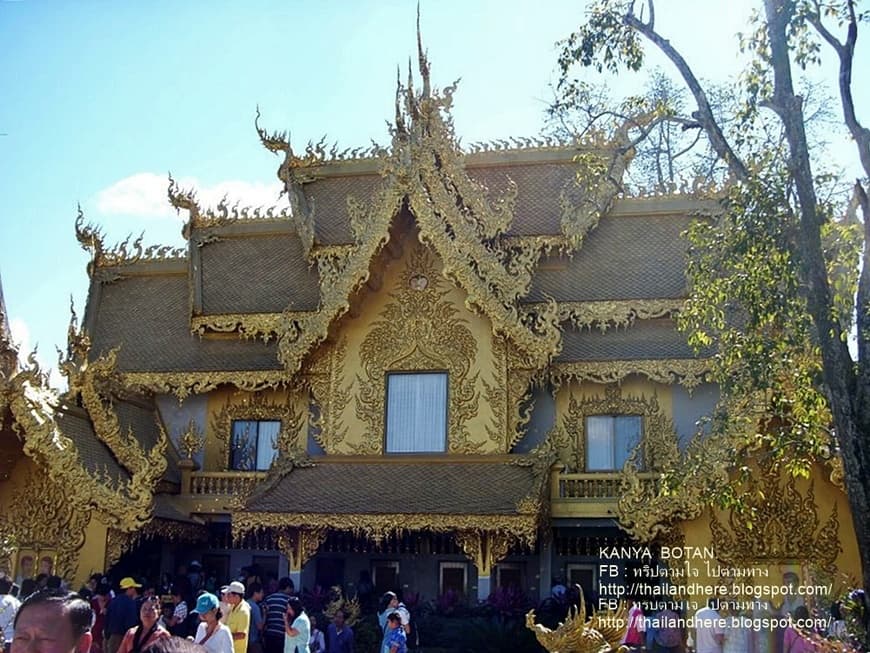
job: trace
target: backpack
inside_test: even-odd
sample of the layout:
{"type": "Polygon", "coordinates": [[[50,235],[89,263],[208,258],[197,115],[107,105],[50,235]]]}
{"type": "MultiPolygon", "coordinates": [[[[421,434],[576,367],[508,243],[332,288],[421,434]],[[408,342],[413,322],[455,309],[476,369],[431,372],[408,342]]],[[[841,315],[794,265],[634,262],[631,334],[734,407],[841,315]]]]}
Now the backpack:
{"type": "MultiPolygon", "coordinates": [[[[679,646],[682,642],[682,633],[680,628],[675,625],[670,625],[658,629],[655,635],[655,641],[660,645],[667,648],[679,646]]],[[[678,616],[675,612],[668,610],[663,610],[659,615],[660,620],[665,619],[670,622],[678,620],[678,616]]]]}

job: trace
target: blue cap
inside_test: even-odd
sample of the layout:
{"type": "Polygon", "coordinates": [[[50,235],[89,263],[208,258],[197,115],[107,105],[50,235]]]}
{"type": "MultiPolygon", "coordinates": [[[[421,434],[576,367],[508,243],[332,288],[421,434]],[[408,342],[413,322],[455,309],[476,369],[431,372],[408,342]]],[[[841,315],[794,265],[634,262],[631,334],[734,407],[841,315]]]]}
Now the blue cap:
{"type": "Polygon", "coordinates": [[[204,593],[198,597],[196,604],[195,611],[200,614],[203,614],[219,607],[219,602],[216,596],[210,593],[204,593]]]}

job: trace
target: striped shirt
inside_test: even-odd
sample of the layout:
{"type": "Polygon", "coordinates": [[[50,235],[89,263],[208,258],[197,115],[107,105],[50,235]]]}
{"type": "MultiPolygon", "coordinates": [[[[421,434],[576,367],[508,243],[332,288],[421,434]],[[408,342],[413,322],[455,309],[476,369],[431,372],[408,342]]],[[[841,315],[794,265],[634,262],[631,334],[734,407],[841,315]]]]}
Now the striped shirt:
{"type": "Polygon", "coordinates": [[[263,604],[265,612],[265,623],[264,634],[269,635],[283,637],[285,633],[284,617],[290,596],[281,590],[267,596],[263,604]]]}

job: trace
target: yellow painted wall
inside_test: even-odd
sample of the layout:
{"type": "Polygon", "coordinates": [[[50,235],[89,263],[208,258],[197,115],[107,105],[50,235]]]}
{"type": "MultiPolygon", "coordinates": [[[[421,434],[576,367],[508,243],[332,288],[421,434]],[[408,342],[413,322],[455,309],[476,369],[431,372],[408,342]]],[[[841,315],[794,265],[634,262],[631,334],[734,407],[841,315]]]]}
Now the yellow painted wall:
{"type": "MultiPolygon", "coordinates": [[[[830,470],[821,465],[813,465],[811,474],[814,495],[815,515],[809,510],[798,509],[804,524],[817,519],[816,535],[808,541],[799,543],[801,551],[810,551],[822,535],[821,529],[829,519],[835,506],[839,525],[836,536],[842,548],[836,560],[836,573],[833,577],[807,564],[793,563],[760,564],[754,567],[767,575],[736,580],[747,584],[753,582],[759,585],[781,585],[783,572],[790,571],[798,573],[801,584],[825,585],[832,584],[832,595],[839,595],[845,588],[860,586],[861,566],[851,513],[845,493],[829,481],[830,470]]],[[[715,546],[710,526],[709,514],[705,513],[697,519],[681,524],[680,528],[684,534],[686,546],[707,547],[715,546]]],[[[732,568],[714,561],[708,566],[705,553],[700,550],[694,558],[682,562],[698,569],[698,577],[691,579],[697,582],[718,585],[727,584],[729,579],[715,576],[719,572],[732,568]]],[[[807,479],[796,479],[795,487],[804,499],[811,482],[807,479]]],[[[728,511],[717,510],[717,520],[728,529],[728,511]]],[[[816,600],[820,609],[827,609],[828,597],[819,595],[816,600]]],[[[776,608],[781,602],[781,598],[776,597],[769,602],[776,608]]],[[[793,532],[786,532],[781,535],[786,538],[799,536],[793,532]]],[[[765,532],[758,531],[757,538],[765,538],[765,532]]],[[[808,596],[807,603],[812,603],[808,596]]]]}
{"type": "MultiPolygon", "coordinates": [[[[17,577],[19,573],[17,567],[20,556],[35,554],[37,559],[43,555],[52,555],[68,547],[63,538],[71,535],[62,524],[51,523],[52,515],[43,513],[33,493],[47,488],[50,493],[48,500],[49,504],[64,501],[63,489],[52,485],[50,480],[46,479],[44,470],[31,459],[23,455],[17,463],[8,479],[0,484],[0,514],[17,521],[23,516],[25,522],[37,526],[24,529],[18,533],[20,549],[13,554],[11,572],[17,577]],[[28,538],[28,533],[35,535],[28,538]]],[[[92,572],[103,571],[106,539],[106,528],[97,518],[92,516],[84,534],[84,541],[78,552],[76,570],[72,577],[64,578],[77,588],[92,572]]]]}

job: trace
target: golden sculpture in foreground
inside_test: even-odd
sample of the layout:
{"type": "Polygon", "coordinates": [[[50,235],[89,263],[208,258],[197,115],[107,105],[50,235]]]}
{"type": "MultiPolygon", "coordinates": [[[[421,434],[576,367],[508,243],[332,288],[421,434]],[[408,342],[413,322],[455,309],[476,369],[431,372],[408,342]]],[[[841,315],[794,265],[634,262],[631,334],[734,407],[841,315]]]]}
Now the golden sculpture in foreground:
{"type": "Polygon", "coordinates": [[[537,641],[550,653],[610,653],[614,651],[618,653],[625,653],[630,649],[620,644],[628,625],[628,607],[623,601],[615,611],[600,611],[587,620],[584,596],[582,590],[578,587],[580,598],[579,608],[572,606],[569,611],[564,623],[560,623],[556,630],[552,630],[540,624],[536,624],[534,610],[530,610],[526,615],[526,626],[535,633],[537,641]]]}

